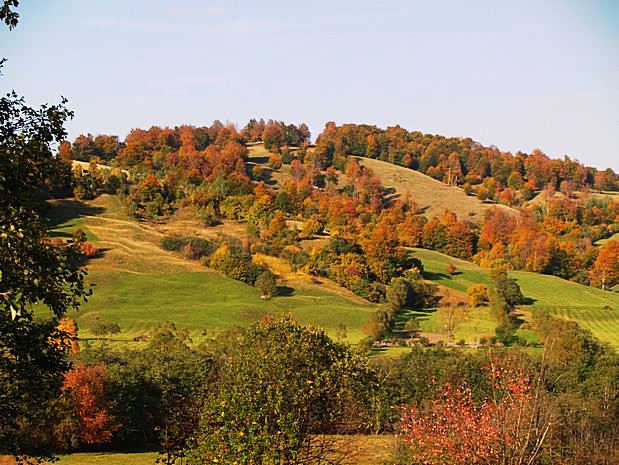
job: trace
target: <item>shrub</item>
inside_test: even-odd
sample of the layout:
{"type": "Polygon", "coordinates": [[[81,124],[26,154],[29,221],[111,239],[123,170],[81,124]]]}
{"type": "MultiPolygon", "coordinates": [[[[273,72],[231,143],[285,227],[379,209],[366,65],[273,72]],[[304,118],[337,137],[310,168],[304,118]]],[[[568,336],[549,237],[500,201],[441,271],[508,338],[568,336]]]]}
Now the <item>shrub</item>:
{"type": "Polygon", "coordinates": [[[502,270],[494,271],[493,269],[492,276],[495,282],[495,289],[497,293],[505,302],[511,308],[524,302],[524,297],[518,284],[515,279],[509,277],[506,271],[502,270]]]}
{"type": "Polygon", "coordinates": [[[386,293],[386,300],[389,305],[395,310],[399,310],[407,304],[409,291],[410,287],[409,283],[403,278],[393,278],[390,284],[387,288],[386,293]]]}
{"type": "Polygon", "coordinates": [[[163,249],[169,251],[180,251],[185,244],[186,243],[185,238],[181,237],[165,237],[161,239],[160,244],[163,249]]]}
{"type": "Polygon", "coordinates": [[[181,236],[179,237],[165,237],[161,239],[160,244],[163,249],[176,252],[182,252],[184,256],[190,259],[195,260],[210,256],[215,251],[215,244],[212,242],[202,238],[194,237],[187,237],[181,236]]]}
{"type": "Polygon", "coordinates": [[[100,318],[97,318],[93,324],[92,322],[91,329],[92,333],[98,336],[102,336],[116,334],[121,332],[121,328],[117,323],[100,318]]]}
{"type": "Polygon", "coordinates": [[[80,249],[84,257],[88,259],[88,258],[92,258],[96,257],[99,251],[98,248],[91,243],[89,242],[84,242],[80,244],[80,249]]]}
{"type": "Polygon", "coordinates": [[[242,247],[240,243],[232,242],[233,243],[224,242],[213,254],[209,263],[211,267],[222,272],[229,277],[253,285],[263,269],[253,263],[251,256],[248,250],[242,247]]]}
{"type": "Polygon", "coordinates": [[[477,284],[469,287],[466,291],[469,299],[469,305],[472,307],[477,307],[485,305],[489,302],[489,298],[488,289],[486,285],[482,284],[477,284]]]}
{"type": "Polygon", "coordinates": [[[268,164],[269,167],[274,170],[278,170],[281,168],[282,164],[282,159],[279,155],[275,154],[272,154],[269,159],[268,164]]]}
{"type": "Polygon", "coordinates": [[[204,225],[210,227],[220,224],[219,216],[216,210],[211,204],[206,207],[202,208],[199,212],[199,216],[204,225]]]}
{"type": "Polygon", "coordinates": [[[453,263],[449,263],[447,266],[447,272],[452,276],[456,274],[457,270],[457,268],[455,264],[453,263]]]}
{"type": "Polygon", "coordinates": [[[269,299],[274,296],[277,290],[276,280],[274,275],[268,269],[259,275],[256,280],[254,285],[261,293],[261,297],[265,299],[269,299]]]}
{"type": "Polygon", "coordinates": [[[438,299],[436,293],[438,288],[433,283],[429,283],[422,280],[417,280],[408,283],[410,284],[408,306],[415,308],[420,308],[431,307],[437,303],[438,299]]]}

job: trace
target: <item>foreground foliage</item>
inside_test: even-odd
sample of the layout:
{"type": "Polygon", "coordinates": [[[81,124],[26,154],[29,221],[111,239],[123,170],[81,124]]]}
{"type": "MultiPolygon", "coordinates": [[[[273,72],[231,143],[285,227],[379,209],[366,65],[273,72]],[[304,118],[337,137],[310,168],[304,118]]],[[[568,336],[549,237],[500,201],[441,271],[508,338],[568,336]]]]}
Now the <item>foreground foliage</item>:
{"type": "Polygon", "coordinates": [[[372,373],[363,357],[353,354],[348,348],[332,341],[321,331],[300,326],[287,316],[279,320],[267,320],[253,325],[239,335],[234,345],[228,346],[220,361],[217,387],[209,397],[203,410],[200,430],[190,456],[190,463],[238,463],[242,464],[265,463],[326,463],[342,452],[328,435],[363,430],[369,426],[368,406],[372,405],[367,395],[375,383],[372,373]]]}
{"type": "MultiPolygon", "coordinates": [[[[63,373],[68,367],[66,359],[67,346],[59,342],[63,340],[63,332],[57,328],[57,322],[68,310],[76,308],[88,293],[84,286],[84,272],[79,267],[78,258],[81,254],[78,242],[54,243],[48,239],[40,217],[41,200],[70,180],[70,169],[53,156],[53,146],[66,136],[63,124],[72,114],[66,109],[64,101],[58,105],[31,108],[13,91],[0,99],[0,453],[44,453],[33,438],[21,435],[26,424],[35,427],[42,424],[46,408],[60,388],[63,373]],[[31,306],[42,301],[51,310],[52,320],[43,322],[35,320],[31,306]]],[[[4,2],[0,17],[13,27],[17,24],[17,15],[10,10],[17,2],[4,2]]]]}

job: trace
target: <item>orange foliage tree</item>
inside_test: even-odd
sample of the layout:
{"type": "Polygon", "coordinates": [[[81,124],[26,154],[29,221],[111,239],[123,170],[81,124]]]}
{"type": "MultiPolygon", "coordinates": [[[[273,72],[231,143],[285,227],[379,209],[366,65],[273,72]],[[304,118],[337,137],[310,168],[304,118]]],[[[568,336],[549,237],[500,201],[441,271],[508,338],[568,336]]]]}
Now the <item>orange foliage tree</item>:
{"type": "Polygon", "coordinates": [[[615,240],[611,240],[602,246],[596,259],[592,267],[589,272],[589,278],[592,284],[603,289],[609,289],[619,283],[619,241],[615,240]]]}
{"type": "Polygon", "coordinates": [[[115,431],[121,427],[110,412],[111,404],[106,398],[106,383],[108,379],[107,367],[100,365],[90,367],[79,362],[66,374],[63,389],[69,397],[73,406],[75,416],[79,423],[79,438],[85,444],[102,444],[110,441],[115,431]]]}
{"type": "Polygon", "coordinates": [[[64,317],[59,320],[58,325],[58,329],[61,331],[62,335],[57,342],[62,346],[68,348],[71,354],[74,355],[78,353],[80,349],[77,334],[77,325],[75,320],[68,317],[64,317]]]}

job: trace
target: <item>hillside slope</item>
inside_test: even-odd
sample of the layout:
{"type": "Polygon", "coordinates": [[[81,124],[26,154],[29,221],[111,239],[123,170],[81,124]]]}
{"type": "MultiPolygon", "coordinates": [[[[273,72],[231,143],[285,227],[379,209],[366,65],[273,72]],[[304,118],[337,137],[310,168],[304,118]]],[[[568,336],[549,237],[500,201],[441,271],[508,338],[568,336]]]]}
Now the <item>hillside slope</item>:
{"type": "MultiPolygon", "coordinates": [[[[510,273],[518,282],[527,301],[527,305],[522,306],[523,310],[538,309],[559,317],[576,321],[584,328],[589,329],[595,337],[619,350],[619,293],[602,290],[582,285],[553,276],[520,271],[510,273]]],[[[489,270],[481,268],[472,263],[444,255],[438,252],[422,249],[413,249],[415,256],[421,259],[424,265],[426,277],[441,285],[459,291],[466,291],[467,288],[476,283],[491,284],[489,270]],[[447,267],[451,262],[457,266],[457,273],[453,276],[448,273],[447,267]]]]}
{"type": "MultiPolygon", "coordinates": [[[[420,172],[379,160],[364,158],[357,158],[361,164],[373,170],[379,177],[387,192],[387,199],[391,200],[403,196],[408,192],[413,200],[418,204],[426,217],[430,218],[443,215],[446,209],[456,212],[459,218],[466,219],[479,223],[483,220],[485,211],[494,206],[516,214],[516,210],[503,205],[481,202],[477,197],[466,195],[460,187],[447,185],[420,172]]],[[[270,154],[261,143],[249,146],[249,166],[260,165],[267,171],[269,181],[274,187],[290,177],[290,165],[283,165],[281,169],[275,171],[268,168],[267,164],[270,154]]],[[[341,175],[341,182],[346,182],[346,175],[341,175]]]]}
{"type": "MultiPolygon", "coordinates": [[[[370,168],[379,176],[384,186],[389,190],[394,190],[390,197],[402,196],[408,191],[411,197],[423,210],[426,217],[442,216],[447,209],[456,213],[460,219],[467,219],[477,222],[482,222],[486,210],[498,205],[491,203],[483,203],[476,197],[467,195],[460,187],[447,185],[420,172],[379,160],[364,158],[359,158],[361,164],[370,168]]],[[[503,205],[497,207],[515,213],[515,210],[503,205]]]]}
{"type": "MultiPolygon", "coordinates": [[[[168,320],[188,329],[195,342],[237,325],[243,325],[269,314],[293,313],[301,322],[321,326],[334,336],[342,324],[347,328],[347,340],[353,344],[365,337],[362,327],[371,319],[376,307],[326,279],[318,279],[292,270],[283,259],[256,255],[255,260],[266,265],[280,277],[283,294],[268,301],[262,300],[255,288],[210,271],[198,262],[187,260],[159,248],[159,240],[165,235],[177,234],[194,235],[213,239],[220,233],[238,236],[243,234],[244,226],[233,222],[207,229],[188,212],[180,211],[167,220],[156,223],[139,223],[126,217],[116,196],[103,195],[93,201],[59,200],[53,202],[49,212],[51,235],[65,237],[80,227],[103,254],[88,263],[89,282],[95,285],[95,293],[80,311],[72,314],[79,324],[81,337],[92,337],[91,327],[98,317],[117,322],[123,330],[116,340],[129,341],[147,334],[158,324],[168,320]]],[[[619,349],[619,294],[583,286],[551,276],[522,272],[513,272],[529,302],[522,310],[537,308],[563,318],[575,320],[601,340],[619,349]]],[[[424,262],[426,278],[441,286],[460,292],[477,283],[491,284],[489,272],[471,263],[424,249],[412,249],[413,254],[424,262]],[[457,272],[453,277],[446,271],[450,263],[456,264],[457,272]]],[[[483,308],[472,311],[469,318],[456,330],[455,339],[471,342],[494,335],[495,322],[488,310],[483,308]]],[[[420,320],[422,332],[436,340],[445,339],[444,330],[433,311],[411,311],[401,317],[417,316],[420,320]]],[[[518,333],[522,338],[534,341],[536,336],[526,328],[518,333]]]]}
{"type": "Polygon", "coordinates": [[[80,227],[102,253],[101,257],[90,260],[87,266],[89,273],[88,282],[95,285],[94,294],[80,311],[70,315],[77,320],[81,337],[92,337],[91,327],[98,317],[118,323],[123,331],[115,338],[121,341],[131,341],[137,337],[147,335],[152,328],[165,321],[170,321],[189,330],[195,342],[207,335],[211,336],[236,325],[244,325],[265,315],[291,313],[303,323],[321,326],[334,336],[340,325],[346,326],[348,342],[356,343],[365,336],[361,329],[374,313],[375,307],[325,280],[304,280],[288,275],[283,281],[283,294],[268,301],[261,299],[258,291],[253,287],[210,271],[198,262],[187,260],[159,248],[159,241],[168,231],[165,224],[138,223],[126,217],[116,197],[103,195],[91,202],[68,200],[53,201],[49,212],[51,236],[65,237],[80,227]]]}

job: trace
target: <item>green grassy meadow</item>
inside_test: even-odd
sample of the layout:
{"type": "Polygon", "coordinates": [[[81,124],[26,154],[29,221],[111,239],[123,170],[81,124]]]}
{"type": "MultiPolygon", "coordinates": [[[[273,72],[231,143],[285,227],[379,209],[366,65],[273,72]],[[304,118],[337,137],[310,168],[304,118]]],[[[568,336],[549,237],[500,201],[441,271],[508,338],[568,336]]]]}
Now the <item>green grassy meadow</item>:
{"type": "Polygon", "coordinates": [[[126,217],[115,197],[102,196],[92,202],[60,201],[54,203],[48,213],[51,236],[69,237],[75,229],[81,228],[92,242],[102,250],[102,256],[88,262],[88,283],[93,285],[94,293],[80,310],[69,315],[77,320],[80,337],[86,339],[94,337],[90,330],[92,323],[99,317],[119,324],[122,332],[113,336],[113,342],[129,342],[139,336],[147,335],[152,328],[165,321],[171,321],[178,327],[188,329],[195,343],[238,325],[245,325],[266,315],[292,314],[302,323],[321,327],[334,336],[339,325],[346,325],[346,341],[354,344],[364,337],[361,327],[369,320],[376,306],[348,296],[318,282],[287,283],[280,295],[270,300],[262,300],[256,288],[210,271],[198,262],[185,259],[161,249],[158,244],[163,234],[150,224],[140,224],[126,217]]]}
{"type": "Polygon", "coordinates": [[[181,272],[166,274],[140,274],[107,270],[92,270],[89,274],[89,281],[95,284],[94,294],[79,312],[73,312],[70,316],[76,319],[82,339],[92,337],[89,328],[91,322],[98,317],[117,322],[123,331],[113,339],[131,340],[135,337],[147,334],[158,322],[169,321],[189,330],[193,339],[199,340],[206,335],[211,336],[237,325],[245,325],[265,315],[293,314],[301,323],[319,326],[334,334],[339,323],[347,327],[347,340],[352,343],[357,342],[364,336],[359,327],[369,319],[374,310],[372,305],[361,305],[334,294],[313,289],[294,290],[291,295],[274,298],[268,301],[262,300],[254,287],[232,280],[214,272],[181,272]]]}
{"type": "MultiPolygon", "coordinates": [[[[398,440],[392,435],[354,435],[337,437],[337,441],[341,444],[343,451],[347,451],[346,457],[343,463],[351,465],[380,465],[386,463],[393,458],[398,440]]],[[[57,465],[154,465],[159,455],[155,452],[91,452],[89,453],[76,453],[58,457],[57,465]]]]}
{"type": "MultiPolygon", "coordinates": [[[[599,339],[619,349],[619,293],[585,286],[552,276],[520,271],[510,273],[518,282],[524,295],[528,300],[527,304],[522,306],[522,310],[538,309],[560,317],[576,321],[584,328],[588,329],[599,339]]],[[[422,249],[414,249],[414,255],[423,261],[426,277],[445,287],[464,292],[470,285],[478,283],[491,284],[489,271],[469,262],[452,258],[434,251],[422,249]],[[453,277],[447,271],[448,263],[453,263],[458,269],[453,277]]],[[[489,329],[491,318],[484,308],[474,310],[470,319],[455,331],[456,340],[463,338],[468,341],[471,336],[479,335],[476,330],[486,331],[489,329]]],[[[420,316],[422,330],[432,332],[438,328],[435,314],[429,314],[423,319],[424,315],[420,316]]],[[[519,330],[518,335],[533,342],[534,336],[530,330],[519,330]]]]}
{"type": "Polygon", "coordinates": [[[601,239],[595,242],[595,245],[603,245],[612,240],[614,240],[619,241],[619,231],[611,236],[603,239],[601,239]]]}
{"type": "Polygon", "coordinates": [[[158,457],[158,453],[154,452],[116,453],[112,452],[104,452],[98,453],[76,453],[59,457],[59,460],[55,463],[59,465],[151,465],[155,464],[158,457]]]}
{"type": "MultiPolygon", "coordinates": [[[[253,287],[208,270],[198,262],[187,260],[159,248],[159,240],[174,227],[174,223],[164,224],[139,223],[126,217],[117,198],[103,195],[90,203],[67,200],[54,202],[48,213],[51,236],[66,237],[79,227],[95,245],[101,249],[102,255],[88,263],[88,282],[94,285],[94,295],[72,317],[76,318],[82,339],[94,338],[89,328],[98,317],[118,323],[122,331],[113,337],[112,343],[132,342],[136,337],[148,335],[153,327],[167,320],[188,330],[195,343],[237,325],[245,325],[266,315],[292,314],[302,323],[320,326],[333,336],[340,325],[346,326],[347,342],[358,343],[365,335],[361,328],[371,319],[376,307],[323,282],[309,280],[285,282],[282,294],[266,302],[253,287]]],[[[531,309],[539,309],[562,318],[574,320],[601,340],[619,348],[619,293],[604,291],[563,280],[556,277],[525,272],[513,272],[529,302],[522,307],[521,318],[528,322],[531,309]]],[[[472,263],[424,249],[412,249],[412,253],[424,263],[426,279],[463,294],[474,283],[492,284],[488,271],[472,263]],[[454,275],[448,274],[447,267],[451,262],[458,268],[454,275]]],[[[479,342],[480,338],[494,336],[495,322],[488,308],[471,309],[466,318],[454,331],[454,341],[479,342]]],[[[444,326],[435,310],[421,311],[409,310],[400,316],[401,327],[413,315],[419,320],[422,333],[434,342],[446,339],[444,326]]],[[[516,334],[531,343],[538,342],[535,334],[526,324],[516,334]]]]}

